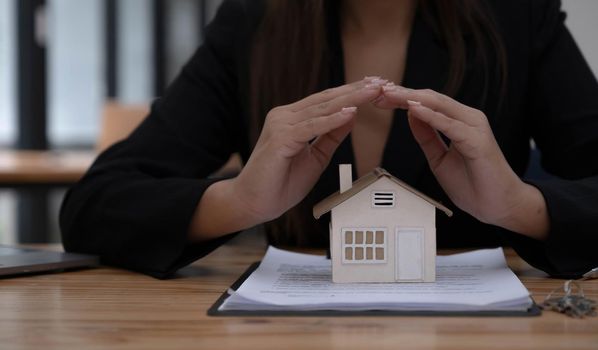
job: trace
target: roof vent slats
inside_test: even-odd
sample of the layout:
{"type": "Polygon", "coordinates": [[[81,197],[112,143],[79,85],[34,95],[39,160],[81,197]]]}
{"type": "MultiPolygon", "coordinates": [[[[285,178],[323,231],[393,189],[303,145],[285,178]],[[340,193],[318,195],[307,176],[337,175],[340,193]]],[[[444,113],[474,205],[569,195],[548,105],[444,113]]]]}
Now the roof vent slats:
{"type": "Polygon", "coordinates": [[[395,193],[392,191],[374,191],[372,194],[372,206],[375,207],[394,207],[395,203],[395,193]]]}

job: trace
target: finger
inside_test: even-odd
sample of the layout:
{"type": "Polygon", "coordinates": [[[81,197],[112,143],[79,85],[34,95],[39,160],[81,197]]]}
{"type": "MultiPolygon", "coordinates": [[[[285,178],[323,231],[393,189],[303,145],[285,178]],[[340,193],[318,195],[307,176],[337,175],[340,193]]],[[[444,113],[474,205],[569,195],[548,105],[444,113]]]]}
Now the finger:
{"type": "Polygon", "coordinates": [[[483,119],[480,112],[475,109],[461,103],[445,95],[430,89],[420,90],[409,89],[397,86],[384,85],[383,92],[384,98],[376,105],[381,108],[408,108],[408,100],[421,102],[425,106],[431,109],[471,125],[478,125],[483,119]]]}
{"type": "Polygon", "coordinates": [[[291,111],[296,112],[304,109],[308,107],[326,102],[331,100],[337,97],[347,94],[353,91],[358,90],[366,85],[380,78],[378,77],[365,77],[364,79],[351,83],[331,88],[325,90],[311,95],[301,100],[294,103],[288,105],[291,111]]]}
{"type": "Polygon", "coordinates": [[[449,138],[452,142],[461,143],[466,141],[472,138],[472,127],[458,120],[450,118],[440,112],[435,111],[417,102],[409,101],[409,115],[416,118],[432,127],[432,128],[441,132],[449,138]]]}
{"type": "Polygon", "coordinates": [[[353,118],[347,123],[338,128],[333,130],[326,134],[320,136],[310,145],[312,153],[322,167],[322,169],[326,167],[335,151],[351,131],[353,128],[355,119],[353,118]]]}
{"type": "Polygon", "coordinates": [[[384,109],[394,109],[399,108],[404,109],[408,109],[407,99],[399,99],[394,96],[387,96],[388,92],[392,92],[395,90],[406,90],[408,89],[390,82],[382,86],[382,94],[372,102],[376,107],[384,109]]]}
{"type": "Polygon", "coordinates": [[[408,112],[408,122],[412,133],[416,141],[417,141],[425,156],[431,169],[434,170],[440,164],[448,149],[445,143],[434,129],[424,122],[412,116],[408,112]]]}
{"type": "Polygon", "coordinates": [[[324,135],[350,122],[356,116],[356,107],[347,107],[340,111],[331,115],[309,119],[294,125],[291,137],[297,142],[308,142],[319,136],[324,135]]]}
{"type": "Polygon", "coordinates": [[[302,111],[298,112],[291,118],[292,122],[300,122],[314,118],[333,114],[340,111],[347,106],[359,106],[374,100],[381,92],[381,87],[384,81],[380,81],[366,85],[360,89],[352,91],[344,95],[339,96],[331,100],[315,105],[309,107],[302,111]]]}

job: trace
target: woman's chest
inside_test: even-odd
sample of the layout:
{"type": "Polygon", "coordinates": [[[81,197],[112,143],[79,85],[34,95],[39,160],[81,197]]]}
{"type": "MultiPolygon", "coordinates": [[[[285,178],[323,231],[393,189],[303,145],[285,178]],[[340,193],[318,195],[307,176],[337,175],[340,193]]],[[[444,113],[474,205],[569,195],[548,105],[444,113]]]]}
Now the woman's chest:
{"type": "MultiPolygon", "coordinates": [[[[406,39],[404,46],[400,42],[388,41],[369,43],[354,41],[348,39],[343,41],[344,67],[345,81],[350,82],[359,80],[366,76],[378,76],[398,84],[402,82],[405,69],[406,57],[406,39]]],[[[393,122],[394,111],[376,108],[371,103],[359,106],[356,122],[351,137],[356,169],[358,176],[362,176],[381,164],[385,148],[393,122]]]]}

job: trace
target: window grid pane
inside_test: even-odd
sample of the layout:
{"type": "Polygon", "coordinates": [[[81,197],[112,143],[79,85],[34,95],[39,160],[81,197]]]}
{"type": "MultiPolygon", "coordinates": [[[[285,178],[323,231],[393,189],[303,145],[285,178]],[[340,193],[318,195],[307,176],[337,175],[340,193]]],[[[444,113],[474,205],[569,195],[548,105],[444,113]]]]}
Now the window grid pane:
{"type": "Polygon", "coordinates": [[[343,238],[342,243],[342,251],[343,255],[342,260],[343,263],[358,264],[373,264],[386,262],[386,228],[347,228],[342,230],[341,234],[343,238]]]}
{"type": "Polygon", "coordinates": [[[346,231],[345,234],[345,244],[352,244],[353,242],[353,231],[346,231]]]}
{"type": "Polygon", "coordinates": [[[348,260],[353,260],[353,248],[351,247],[346,247],[345,250],[345,259],[348,260]]]}
{"type": "Polygon", "coordinates": [[[363,231],[356,231],[355,234],[355,243],[358,244],[362,244],[363,242],[363,231]]]}

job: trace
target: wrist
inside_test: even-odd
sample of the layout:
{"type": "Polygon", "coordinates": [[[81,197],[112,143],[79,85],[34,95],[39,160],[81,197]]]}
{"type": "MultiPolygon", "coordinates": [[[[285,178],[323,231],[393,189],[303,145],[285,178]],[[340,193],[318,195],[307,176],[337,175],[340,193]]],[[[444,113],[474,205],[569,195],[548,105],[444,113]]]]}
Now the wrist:
{"type": "Polygon", "coordinates": [[[546,202],[542,194],[537,188],[518,179],[518,181],[514,186],[513,191],[509,191],[509,194],[505,200],[505,215],[498,218],[492,224],[529,237],[539,240],[546,240],[550,226],[550,222],[546,202]]]}
{"type": "Polygon", "coordinates": [[[212,239],[231,233],[243,230],[254,226],[262,222],[255,214],[250,211],[243,201],[239,200],[236,192],[235,179],[228,179],[213,183],[205,191],[198,204],[189,229],[189,235],[192,239],[200,241],[212,239]]]}
{"type": "Polygon", "coordinates": [[[251,222],[253,226],[264,222],[270,220],[267,214],[260,210],[256,207],[257,199],[259,195],[258,193],[251,193],[251,187],[246,184],[239,175],[236,178],[230,179],[229,198],[231,198],[231,205],[233,205],[237,211],[244,219],[244,221],[251,222]]]}

